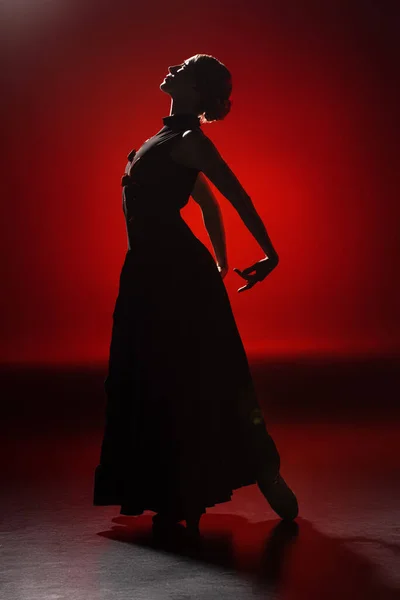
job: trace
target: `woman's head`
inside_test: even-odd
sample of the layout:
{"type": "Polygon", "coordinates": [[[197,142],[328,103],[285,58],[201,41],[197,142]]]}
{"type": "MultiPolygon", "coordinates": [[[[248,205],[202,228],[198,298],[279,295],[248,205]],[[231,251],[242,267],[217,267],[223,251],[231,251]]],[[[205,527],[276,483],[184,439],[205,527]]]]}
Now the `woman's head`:
{"type": "Polygon", "coordinates": [[[168,68],[169,73],[159,87],[171,96],[178,106],[185,107],[185,111],[193,111],[200,116],[202,122],[208,122],[224,119],[229,112],[231,107],[230,95],[232,90],[232,77],[227,67],[213,56],[205,54],[196,54],[180,64],[168,68]]]}

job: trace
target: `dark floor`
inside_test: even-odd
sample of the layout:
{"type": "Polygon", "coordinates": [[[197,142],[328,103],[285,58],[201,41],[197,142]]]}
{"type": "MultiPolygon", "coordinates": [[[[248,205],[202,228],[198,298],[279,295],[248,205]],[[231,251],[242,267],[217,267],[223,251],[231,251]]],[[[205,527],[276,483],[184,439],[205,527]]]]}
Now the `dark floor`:
{"type": "Polygon", "coordinates": [[[384,600],[400,598],[400,493],[399,358],[389,357],[379,359],[321,360],[304,358],[288,361],[252,363],[252,370],[267,423],[282,455],[282,472],[299,497],[300,513],[295,523],[287,525],[279,520],[255,485],[235,491],[231,502],[208,509],[201,522],[202,546],[196,549],[178,543],[165,547],[157,546],[151,535],[151,511],[137,517],[119,516],[119,507],[92,507],[93,470],[98,461],[103,424],[105,367],[57,370],[3,367],[1,483],[0,597],[5,600],[112,600],[246,599],[250,598],[312,600],[384,600]]]}

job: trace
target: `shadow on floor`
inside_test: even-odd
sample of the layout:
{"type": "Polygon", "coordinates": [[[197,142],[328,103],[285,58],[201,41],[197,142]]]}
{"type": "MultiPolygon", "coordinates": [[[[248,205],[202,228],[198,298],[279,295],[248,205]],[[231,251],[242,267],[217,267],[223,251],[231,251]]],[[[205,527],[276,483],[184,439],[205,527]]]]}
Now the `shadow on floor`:
{"type": "MultiPolygon", "coordinates": [[[[255,586],[269,592],[277,587],[286,600],[352,600],[356,598],[366,600],[399,600],[399,593],[385,584],[374,565],[365,557],[349,549],[350,542],[367,542],[380,544],[380,541],[361,537],[349,538],[345,537],[333,537],[323,534],[309,521],[299,517],[295,522],[271,521],[252,523],[243,517],[231,514],[210,514],[202,516],[201,527],[201,544],[197,547],[179,539],[162,544],[154,540],[151,531],[151,516],[143,515],[136,517],[117,517],[111,520],[116,524],[111,530],[98,533],[98,535],[117,541],[172,553],[224,569],[251,579],[255,586]]],[[[399,546],[391,544],[391,549],[399,552],[399,546]]]]}

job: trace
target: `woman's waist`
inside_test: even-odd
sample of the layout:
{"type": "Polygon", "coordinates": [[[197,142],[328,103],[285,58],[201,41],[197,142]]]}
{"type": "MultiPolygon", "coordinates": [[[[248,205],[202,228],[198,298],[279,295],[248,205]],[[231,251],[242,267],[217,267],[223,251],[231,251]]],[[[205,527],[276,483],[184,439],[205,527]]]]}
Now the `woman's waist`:
{"type": "Polygon", "coordinates": [[[126,219],[126,227],[128,236],[131,241],[137,240],[144,241],[158,241],[165,244],[165,240],[169,240],[169,244],[177,245],[183,243],[190,243],[190,240],[197,240],[192,231],[182,217],[179,211],[173,214],[169,213],[145,214],[136,214],[126,219]]]}
{"type": "Polygon", "coordinates": [[[153,231],[164,231],[169,232],[173,231],[174,233],[185,232],[188,228],[179,211],[153,211],[149,210],[125,214],[125,219],[127,230],[138,235],[143,232],[150,233],[153,231]]]}
{"type": "Polygon", "coordinates": [[[138,193],[129,188],[125,187],[122,194],[122,206],[125,216],[129,219],[132,217],[140,218],[153,217],[157,219],[161,218],[166,219],[170,219],[179,218],[181,210],[187,203],[190,197],[185,194],[181,194],[174,190],[157,189],[150,186],[147,186],[138,193]]]}

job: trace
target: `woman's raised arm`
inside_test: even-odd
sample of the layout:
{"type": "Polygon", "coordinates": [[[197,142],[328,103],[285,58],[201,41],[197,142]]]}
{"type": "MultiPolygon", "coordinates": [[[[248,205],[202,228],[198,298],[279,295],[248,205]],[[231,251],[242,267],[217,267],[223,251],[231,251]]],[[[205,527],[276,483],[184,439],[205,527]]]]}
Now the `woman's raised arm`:
{"type": "Polygon", "coordinates": [[[242,270],[236,268],[232,269],[247,282],[247,283],[236,291],[241,292],[247,290],[254,286],[257,282],[261,281],[278,265],[279,257],[271,241],[263,222],[257,212],[250,197],[211,140],[199,129],[187,130],[182,136],[181,143],[173,149],[173,158],[182,164],[197,169],[205,174],[216,187],[227,199],[237,211],[243,222],[265,253],[265,257],[242,270]]]}
{"type": "Polygon", "coordinates": [[[278,260],[277,252],[273,246],[265,227],[250,197],[211,140],[200,130],[192,130],[184,134],[179,150],[180,161],[187,166],[198,169],[204,173],[216,187],[227,199],[237,211],[244,224],[259,244],[267,257],[277,264],[278,260]]]}

